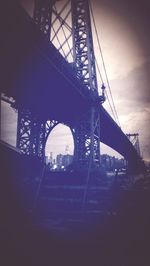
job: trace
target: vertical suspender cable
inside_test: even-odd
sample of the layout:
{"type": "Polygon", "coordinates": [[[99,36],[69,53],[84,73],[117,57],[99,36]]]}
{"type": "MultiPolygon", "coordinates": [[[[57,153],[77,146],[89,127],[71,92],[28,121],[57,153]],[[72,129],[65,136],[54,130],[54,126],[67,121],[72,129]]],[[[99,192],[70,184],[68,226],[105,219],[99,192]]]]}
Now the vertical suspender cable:
{"type": "Polygon", "coordinates": [[[113,106],[116,119],[117,120],[120,127],[121,127],[120,124],[116,109],[115,107],[113,98],[110,86],[110,84],[107,73],[106,69],[103,55],[101,46],[100,41],[98,35],[97,29],[96,27],[96,23],[94,17],[92,7],[90,2],[90,8],[93,21],[95,31],[97,40],[100,53],[101,54],[102,62],[105,74],[107,83],[108,85],[109,90],[112,102],[112,104],[113,106]]]}

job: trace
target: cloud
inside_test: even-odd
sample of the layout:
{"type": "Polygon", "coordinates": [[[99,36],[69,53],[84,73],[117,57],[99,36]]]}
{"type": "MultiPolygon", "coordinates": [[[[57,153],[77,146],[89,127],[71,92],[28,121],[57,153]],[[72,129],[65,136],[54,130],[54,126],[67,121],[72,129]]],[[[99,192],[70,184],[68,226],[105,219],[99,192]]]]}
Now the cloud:
{"type": "Polygon", "coordinates": [[[9,104],[3,101],[1,101],[1,136],[2,140],[3,140],[9,143],[10,144],[15,146],[16,144],[16,137],[17,119],[17,115],[15,111],[11,108],[9,104]]]}
{"type": "Polygon", "coordinates": [[[125,75],[126,76],[118,79],[112,80],[111,81],[111,85],[113,89],[113,94],[117,99],[117,96],[126,98],[127,95],[129,101],[131,99],[137,102],[138,100],[140,103],[140,104],[146,101],[150,101],[149,87],[150,77],[150,62],[148,59],[145,63],[135,68],[129,73],[125,75]],[[119,89],[119,90],[117,89],[118,87],[119,89]]]}
{"type": "MultiPolygon", "coordinates": [[[[129,74],[124,77],[116,79],[110,81],[112,93],[119,118],[122,128],[125,133],[136,133],[136,132],[140,134],[141,145],[141,149],[143,152],[143,156],[150,159],[150,128],[149,129],[150,121],[150,92],[149,88],[150,80],[150,63],[147,59],[146,63],[132,70],[129,74]]],[[[107,102],[106,108],[108,104],[107,102]]]]}

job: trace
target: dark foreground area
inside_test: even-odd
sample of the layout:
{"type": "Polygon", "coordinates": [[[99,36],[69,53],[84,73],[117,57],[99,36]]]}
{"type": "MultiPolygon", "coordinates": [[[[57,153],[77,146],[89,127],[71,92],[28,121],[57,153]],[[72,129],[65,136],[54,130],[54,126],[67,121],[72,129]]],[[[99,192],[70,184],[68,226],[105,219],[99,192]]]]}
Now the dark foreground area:
{"type": "Polygon", "coordinates": [[[150,266],[150,254],[149,250],[150,238],[150,183],[148,177],[143,180],[139,180],[131,188],[121,187],[115,182],[109,183],[102,179],[91,178],[89,184],[84,207],[83,204],[83,198],[86,179],[86,175],[76,173],[72,174],[62,173],[45,173],[43,180],[42,165],[34,159],[26,157],[2,147],[1,150],[1,158],[0,201],[1,208],[0,223],[0,239],[1,265],[27,265],[74,265],[131,266],[150,266]]]}

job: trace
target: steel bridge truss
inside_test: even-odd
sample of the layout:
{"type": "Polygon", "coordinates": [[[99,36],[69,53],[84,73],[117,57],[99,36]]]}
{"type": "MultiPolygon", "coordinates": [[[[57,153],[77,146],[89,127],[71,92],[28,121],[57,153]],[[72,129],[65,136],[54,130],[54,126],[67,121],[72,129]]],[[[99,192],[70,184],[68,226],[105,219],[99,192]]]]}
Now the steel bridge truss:
{"type": "Polygon", "coordinates": [[[90,167],[90,169],[95,169],[99,167],[100,165],[100,144],[99,140],[100,138],[99,134],[100,130],[99,117],[99,111],[98,113],[96,109],[94,106],[78,120],[73,130],[74,141],[75,145],[74,158],[74,165],[76,169],[86,169],[90,167]]]}
{"type": "Polygon", "coordinates": [[[138,133],[134,133],[132,134],[126,134],[126,135],[132,144],[135,148],[139,156],[141,156],[140,148],[139,139],[139,134],[138,133]]]}
{"type": "Polygon", "coordinates": [[[58,122],[53,120],[51,121],[42,121],[28,110],[19,110],[18,113],[18,121],[17,142],[17,147],[25,154],[38,157],[42,160],[44,160],[45,154],[45,147],[47,139],[49,135],[52,130],[58,123],[58,122]]]}
{"type": "MultiPolygon", "coordinates": [[[[89,2],[88,0],[63,0],[59,1],[49,0],[35,0],[34,20],[46,37],[46,38],[52,42],[64,57],[71,65],[74,69],[77,76],[80,77],[81,82],[84,84],[91,95],[91,104],[89,109],[78,121],[74,121],[74,125],[69,125],[73,133],[75,147],[74,152],[74,164],[79,168],[86,168],[89,166],[100,167],[100,138],[99,134],[100,130],[100,120],[99,113],[100,105],[104,99],[98,96],[98,88],[97,83],[94,52],[90,17],[89,2]],[[92,100],[94,97],[95,101],[92,100]]],[[[40,122],[29,112],[21,110],[18,116],[18,126],[17,145],[24,153],[37,155],[43,158],[44,156],[45,141],[51,129],[46,130],[46,121],[42,121],[40,122]]],[[[57,122],[53,121],[56,126],[57,122]]]]}

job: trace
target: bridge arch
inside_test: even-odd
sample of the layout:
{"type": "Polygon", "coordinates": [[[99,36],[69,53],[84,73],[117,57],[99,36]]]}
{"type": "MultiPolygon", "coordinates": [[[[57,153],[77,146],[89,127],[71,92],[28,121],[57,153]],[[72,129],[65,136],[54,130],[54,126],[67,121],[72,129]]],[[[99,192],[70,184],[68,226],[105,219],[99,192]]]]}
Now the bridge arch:
{"type": "Polygon", "coordinates": [[[68,125],[58,122],[52,127],[51,127],[45,139],[45,154],[47,161],[47,162],[52,161],[53,161],[53,165],[56,161],[57,155],[62,155],[64,159],[68,157],[67,161],[71,163],[74,157],[74,138],[72,130],[68,125]]]}

